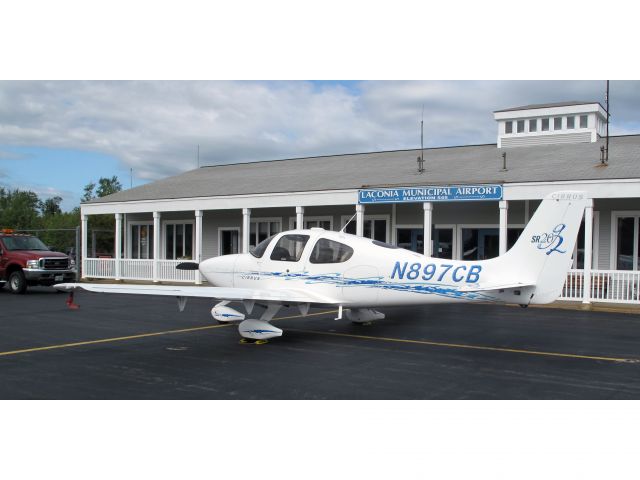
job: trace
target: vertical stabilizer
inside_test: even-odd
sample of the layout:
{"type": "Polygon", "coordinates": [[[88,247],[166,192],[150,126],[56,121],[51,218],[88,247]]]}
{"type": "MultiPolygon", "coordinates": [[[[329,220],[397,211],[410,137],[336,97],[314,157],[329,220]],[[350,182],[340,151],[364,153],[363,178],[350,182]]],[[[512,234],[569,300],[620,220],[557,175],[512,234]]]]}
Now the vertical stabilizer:
{"type": "Polygon", "coordinates": [[[578,191],[559,191],[549,195],[543,200],[516,243],[507,253],[497,259],[509,277],[518,279],[526,283],[535,284],[535,293],[530,303],[549,303],[556,300],[561,293],[567,274],[572,262],[572,257],[585,207],[591,204],[592,200],[587,198],[586,192],[578,191]]]}

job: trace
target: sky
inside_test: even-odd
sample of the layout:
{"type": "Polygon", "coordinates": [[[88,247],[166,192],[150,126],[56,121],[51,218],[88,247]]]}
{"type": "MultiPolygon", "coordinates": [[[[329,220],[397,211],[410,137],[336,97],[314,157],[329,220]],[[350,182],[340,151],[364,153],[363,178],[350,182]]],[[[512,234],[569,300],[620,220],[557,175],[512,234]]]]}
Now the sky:
{"type": "MultiPolygon", "coordinates": [[[[207,165],[347,153],[415,148],[420,146],[420,121],[424,112],[425,147],[496,143],[497,128],[492,115],[493,110],[528,104],[571,100],[604,101],[605,81],[0,81],[0,187],[32,190],[42,198],[58,195],[63,198],[63,210],[78,206],[84,185],[101,177],[118,176],[125,189],[196,168],[198,145],[200,165],[207,165]]],[[[640,133],[640,81],[611,81],[611,135],[640,133]]]]}

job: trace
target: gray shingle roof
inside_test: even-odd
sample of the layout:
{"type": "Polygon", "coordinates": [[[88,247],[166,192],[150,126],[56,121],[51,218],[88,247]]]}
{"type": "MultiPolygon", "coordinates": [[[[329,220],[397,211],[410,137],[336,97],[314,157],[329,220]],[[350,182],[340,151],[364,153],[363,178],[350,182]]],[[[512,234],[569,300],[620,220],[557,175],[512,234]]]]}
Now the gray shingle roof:
{"type": "Polygon", "coordinates": [[[598,104],[600,103],[597,101],[582,101],[575,100],[571,101],[559,102],[554,103],[534,104],[498,110],[494,111],[494,113],[508,112],[513,111],[547,108],[560,107],[579,105],[598,104]]]}
{"type": "Polygon", "coordinates": [[[598,180],[628,178],[640,178],[640,135],[610,137],[610,166],[600,167],[600,147],[605,142],[565,144],[497,149],[496,144],[425,149],[426,173],[418,174],[416,160],[420,150],[410,150],[352,154],[224,165],[204,167],[95,200],[91,202],[108,202],[146,200],[303,191],[354,189],[371,186],[401,186],[443,184],[499,183],[577,180],[598,180]],[[502,165],[501,152],[507,152],[507,172],[499,172],[502,165]]]}

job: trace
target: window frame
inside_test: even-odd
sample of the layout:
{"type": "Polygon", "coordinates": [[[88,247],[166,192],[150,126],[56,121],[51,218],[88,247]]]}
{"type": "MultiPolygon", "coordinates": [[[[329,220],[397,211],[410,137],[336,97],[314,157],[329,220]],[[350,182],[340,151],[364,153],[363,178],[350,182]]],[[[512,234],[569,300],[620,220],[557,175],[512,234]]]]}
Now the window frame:
{"type": "MultiPolygon", "coordinates": [[[[196,231],[195,226],[195,219],[168,219],[162,221],[161,253],[160,259],[165,260],[178,260],[174,258],[166,258],[166,237],[167,225],[181,225],[192,224],[192,261],[195,254],[196,231]]],[[[175,237],[175,229],[174,231],[174,239],[175,237]]],[[[174,245],[174,253],[175,251],[175,243],[174,245]]],[[[185,245],[183,238],[183,244],[185,245]]]]}
{"type": "MultiPolygon", "coordinates": [[[[385,243],[390,243],[389,238],[390,240],[391,214],[374,214],[370,215],[364,214],[364,220],[365,222],[369,220],[386,220],[386,229],[385,236],[386,236],[385,243]]],[[[354,215],[341,215],[340,222],[341,230],[345,225],[354,215]]],[[[353,222],[356,222],[356,219],[354,218],[353,222]]]]}
{"type": "MultiPolygon", "coordinates": [[[[499,229],[500,227],[499,223],[487,224],[463,223],[457,225],[457,237],[456,241],[457,245],[457,249],[454,253],[454,260],[462,260],[462,254],[463,242],[462,233],[463,229],[499,229]]],[[[507,223],[507,236],[509,228],[519,228],[524,230],[526,228],[526,224],[522,223],[507,223]]]]}
{"type": "Polygon", "coordinates": [[[535,119],[529,119],[528,124],[528,129],[529,133],[537,133],[538,131],[538,120],[537,118],[535,119]],[[534,125],[534,129],[532,131],[531,126],[534,125]]]}
{"type": "MultiPolygon", "coordinates": [[[[617,270],[618,229],[617,227],[619,218],[634,217],[634,250],[633,261],[635,266],[640,268],[640,258],[639,260],[640,252],[638,246],[638,237],[640,234],[640,210],[630,210],[626,211],[622,210],[611,211],[611,224],[610,263],[610,270],[617,270]]],[[[631,271],[640,271],[637,267],[635,270],[628,270],[631,271]]]]}
{"type": "MultiPolygon", "coordinates": [[[[133,259],[132,255],[133,249],[132,250],[133,236],[132,227],[139,225],[146,225],[149,227],[153,228],[154,224],[153,220],[149,220],[131,221],[127,220],[127,233],[125,237],[126,239],[126,247],[125,245],[126,257],[128,259],[133,259]]],[[[149,252],[149,258],[146,260],[153,260],[153,247],[149,252]]]]}
{"type": "MultiPolygon", "coordinates": [[[[330,227],[329,231],[333,231],[334,219],[333,215],[328,215],[324,216],[304,216],[304,223],[306,224],[307,221],[330,221],[330,227]]],[[[296,230],[296,217],[289,217],[289,230],[296,230]]],[[[306,225],[303,226],[307,229],[306,225]]]]}
{"type": "MultiPolygon", "coordinates": [[[[592,269],[598,269],[599,254],[598,256],[599,246],[599,237],[600,215],[599,211],[594,210],[593,213],[592,238],[592,269]]],[[[578,269],[577,264],[578,260],[577,256],[578,250],[578,240],[576,240],[573,253],[572,252],[573,258],[571,266],[571,269],[578,269]]]]}
{"type": "Polygon", "coordinates": [[[559,116],[561,117],[553,117],[553,131],[559,131],[563,130],[563,117],[559,116]],[[556,128],[556,124],[558,120],[560,125],[559,128],[556,128]]]}
{"type": "MultiPolygon", "coordinates": [[[[269,232],[267,238],[271,236],[276,235],[283,232],[283,226],[282,217],[254,217],[250,218],[249,232],[249,248],[253,247],[252,246],[251,241],[251,224],[256,223],[263,222],[267,222],[272,223],[270,222],[279,223],[279,231],[275,233],[271,232],[269,227],[269,232]]],[[[257,235],[259,231],[257,224],[256,226],[256,234],[255,243],[254,247],[259,244],[257,235]]]]}
{"type": "Polygon", "coordinates": [[[567,115],[566,118],[566,129],[569,130],[575,130],[576,128],[575,122],[576,116],[574,115],[567,115]],[[572,120],[572,124],[570,127],[570,118],[572,120]]]}
{"type": "Polygon", "coordinates": [[[584,115],[579,115],[578,119],[579,119],[578,123],[579,127],[577,128],[586,129],[587,129],[589,120],[588,119],[589,115],[583,114],[584,115]],[[585,125],[583,128],[582,124],[582,120],[585,119],[585,125]]]}
{"type": "Polygon", "coordinates": [[[514,133],[513,130],[513,120],[507,120],[509,121],[505,121],[505,127],[504,131],[506,135],[509,135],[514,133]]]}
{"type": "MultiPolygon", "coordinates": [[[[431,229],[452,229],[452,251],[453,251],[451,260],[459,260],[457,251],[458,241],[458,234],[457,236],[458,224],[433,224],[431,229]]],[[[395,227],[396,230],[395,235],[396,242],[395,244],[397,247],[397,240],[398,236],[397,229],[424,229],[424,224],[397,224],[395,227]]]]}
{"type": "Polygon", "coordinates": [[[516,133],[519,134],[526,133],[526,123],[527,123],[525,119],[521,119],[516,121],[516,133]],[[522,130],[520,129],[520,125],[522,122],[522,130]]]}
{"type": "Polygon", "coordinates": [[[546,117],[541,119],[541,127],[540,131],[542,132],[546,132],[550,131],[551,122],[549,117],[546,117]],[[547,123],[547,127],[545,130],[544,126],[544,122],[546,121],[547,123]]]}

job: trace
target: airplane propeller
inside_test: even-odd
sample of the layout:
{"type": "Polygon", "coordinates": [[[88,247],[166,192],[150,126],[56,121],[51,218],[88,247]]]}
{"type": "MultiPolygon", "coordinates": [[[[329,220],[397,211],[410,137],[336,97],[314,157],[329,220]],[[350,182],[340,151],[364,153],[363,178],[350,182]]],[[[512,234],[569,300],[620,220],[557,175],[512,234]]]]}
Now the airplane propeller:
{"type": "Polygon", "coordinates": [[[198,270],[199,268],[199,264],[195,262],[185,262],[178,264],[175,269],[182,270],[198,270]]]}

